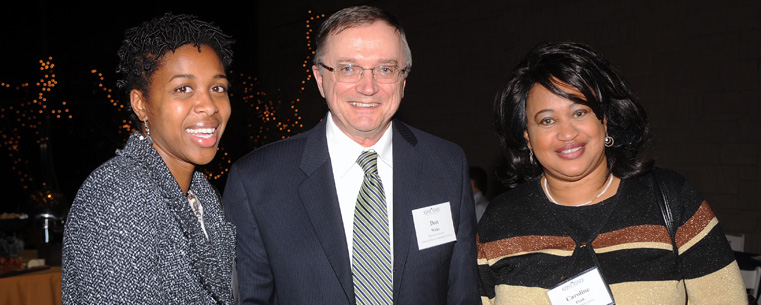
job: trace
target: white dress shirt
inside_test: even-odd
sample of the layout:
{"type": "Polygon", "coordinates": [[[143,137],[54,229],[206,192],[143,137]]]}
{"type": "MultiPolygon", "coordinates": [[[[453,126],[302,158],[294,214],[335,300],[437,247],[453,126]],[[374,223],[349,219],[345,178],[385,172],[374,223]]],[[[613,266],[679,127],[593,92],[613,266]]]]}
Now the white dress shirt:
{"type": "Polygon", "coordinates": [[[383,186],[385,194],[389,224],[391,258],[393,263],[393,161],[392,138],[392,126],[390,125],[376,144],[367,148],[360,145],[343,133],[333,121],[332,116],[329,112],[326,124],[326,134],[329,153],[331,161],[336,190],[342,217],[350,261],[352,260],[354,210],[356,205],[357,199],[364,177],[364,171],[356,161],[363,151],[374,150],[378,155],[377,167],[383,186]]]}

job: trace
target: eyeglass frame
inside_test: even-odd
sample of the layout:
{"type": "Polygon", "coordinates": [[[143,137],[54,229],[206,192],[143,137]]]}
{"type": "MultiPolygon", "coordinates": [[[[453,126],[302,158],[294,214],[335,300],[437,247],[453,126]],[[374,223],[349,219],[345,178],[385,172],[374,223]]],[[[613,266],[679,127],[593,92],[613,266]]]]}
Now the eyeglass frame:
{"type": "MultiPolygon", "coordinates": [[[[360,81],[364,75],[364,70],[372,70],[372,76],[374,80],[380,83],[385,83],[376,78],[375,77],[375,69],[379,67],[392,67],[401,68],[396,65],[378,65],[371,68],[366,68],[359,65],[353,64],[337,64],[336,67],[330,67],[321,62],[317,63],[327,70],[335,74],[335,69],[340,65],[354,66],[362,69],[357,80],[353,81],[344,81],[338,80],[338,75],[335,79],[339,82],[348,83],[355,83],[360,81]]],[[[397,83],[402,79],[402,75],[404,75],[409,68],[404,68],[399,70],[399,75],[398,73],[397,79],[392,82],[389,82],[389,84],[397,83]]],[[[380,80],[386,80],[385,78],[380,80]]]]}

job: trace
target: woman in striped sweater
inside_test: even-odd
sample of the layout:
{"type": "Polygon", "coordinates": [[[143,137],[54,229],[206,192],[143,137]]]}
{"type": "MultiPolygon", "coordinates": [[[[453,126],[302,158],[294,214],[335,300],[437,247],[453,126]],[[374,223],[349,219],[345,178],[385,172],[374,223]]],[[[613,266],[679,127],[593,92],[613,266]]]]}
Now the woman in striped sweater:
{"type": "Polygon", "coordinates": [[[582,43],[540,43],[517,67],[495,101],[498,134],[508,159],[505,179],[514,189],[493,199],[478,226],[478,260],[483,304],[686,304],[742,304],[746,302],[744,286],[733,254],[711,209],[694,187],[680,175],[670,170],[654,169],[652,160],[642,160],[638,154],[649,139],[647,116],[621,77],[600,54],[582,43]],[[661,194],[665,194],[669,208],[663,209],[661,194]],[[673,234],[666,228],[673,223],[673,234]],[[668,213],[674,221],[666,221],[668,213]]]}

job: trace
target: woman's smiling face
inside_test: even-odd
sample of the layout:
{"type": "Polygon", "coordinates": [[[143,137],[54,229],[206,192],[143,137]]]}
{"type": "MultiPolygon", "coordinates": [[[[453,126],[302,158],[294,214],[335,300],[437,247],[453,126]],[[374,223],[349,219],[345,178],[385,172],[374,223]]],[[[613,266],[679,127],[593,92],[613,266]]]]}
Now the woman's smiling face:
{"type": "Polygon", "coordinates": [[[133,108],[140,119],[146,120],[154,146],[172,172],[178,167],[190,168],[211,162],[216,154],[219,142],[231,113],[231,108],[227,90],[229,86],[223,66],[216,53],[211,47],[204,45],[200,49],[192,45],[184,45],[173,52],[169,51],[162,57],[160,66],[152,77],[147,98],[135,89],[131,94],[133,108]]]}
{"type": "MultiPolygon", "coordinates": [[[[556,95],[540,84],[535,84],[529,92],[526,104],[527,125],[524,135],[536,158],[541,164],[546,175],[560,180],[575,181],[585,177],[596,170],[602,170],[607,171],[607,160],[605,154],[604,140],[606,132],[605,123],[597,118],[591,108],[556,95]]],[[[580,92],[569,85],[561,83],[555,85],[562,91],[586,100],[580,92]]]]}

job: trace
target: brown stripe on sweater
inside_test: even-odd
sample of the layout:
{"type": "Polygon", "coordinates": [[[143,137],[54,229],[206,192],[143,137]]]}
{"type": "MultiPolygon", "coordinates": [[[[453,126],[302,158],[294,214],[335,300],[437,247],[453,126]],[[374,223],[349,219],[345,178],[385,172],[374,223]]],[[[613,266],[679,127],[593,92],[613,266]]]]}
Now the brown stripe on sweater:
{"type": "Polygon", "coordinates": [[[530,252],[548,249],[555,251],[573,251],[575,247],[575,243],[572,238],[565,236],[543,236],[532,235],[528,236],[520,236],[484,243],[478,242],[478,259],[491,259],[526,252],[530,252]]]}
{"type": "Polygon", "coordinates": [[[595,249],[614,246],[629,243],[637,243],[650,242],[671,244],[671,240],[665,227],[658,225],[637,225],[609,232],[599,234],[593,242],[592,245],[595,249]]]}
{"type": "Polygon", "coordinates": [[[680,247],[687,243],[704,230],[707,225],[713,220],[715,219],[715,215],[708,205],[706,201],[703,201],[698,210],[686,223],[678,228],[675,240],[676,240],[677,246],[680,247]]]}

